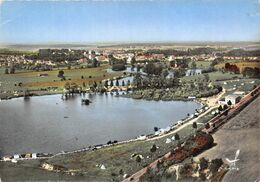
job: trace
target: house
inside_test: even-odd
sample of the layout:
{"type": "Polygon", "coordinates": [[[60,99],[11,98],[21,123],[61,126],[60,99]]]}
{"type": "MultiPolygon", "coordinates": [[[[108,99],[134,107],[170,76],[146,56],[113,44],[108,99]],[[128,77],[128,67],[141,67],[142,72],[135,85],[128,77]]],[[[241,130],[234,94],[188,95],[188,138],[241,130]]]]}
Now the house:
{"type": "Polygon", "coordinates": [[[186,76],[190,76],[203,74],[202,73],[202,69],[190,69],[186,71],[186,76]]]}
{"type": "Polygon", "coordinates": [[[18,154],[16,154],[12,157],[15,159],[19,159],[20,157],[20,155],[18,154]]]}
{"type": "Polygon", "coordinates": [[[37,153],[32,153],[32,158],[35,159],[37,158],[37,153]]]}
{"type": "Polygon", "coordinates": [[[238,103],[242,97],[240,96],[242,95],[236,94],[229,94],[231,95],[227,95],[225,98],[225,103],[227,104],[230,100],[232,104],[232,105],[238,103]]]}

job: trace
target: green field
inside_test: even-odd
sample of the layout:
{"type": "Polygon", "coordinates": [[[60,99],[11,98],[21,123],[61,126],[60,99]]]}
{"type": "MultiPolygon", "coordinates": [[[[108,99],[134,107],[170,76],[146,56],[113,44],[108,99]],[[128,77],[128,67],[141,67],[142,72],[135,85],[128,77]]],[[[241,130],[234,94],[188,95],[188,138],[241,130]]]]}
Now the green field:
{"type": "Polygon", "coordinates": [[[111,73],[106,71],[106,68],[108,68],[108,65],[103,65],[103,66],[96,68],[71,69],[64,69],[64,75],[66,79],[65,81],[61,81],[61,79],[57,77],[59,70],[47,71],[38,71],[40,72],[24,70],[16,71],[16,74],[4,74],[4,69],[0,69],[0,91],[12,91],[19,90],[23,88],[36,89],[51,87],[58,87],[62,88],[67,81],[70,81],[82,85],[84,81],[86,85],[94,82],[94,81],[98,82],[104,79],[113,78],[113,77],[122,75],[122,72],[111,73]],[[42,73],[49,74],[45,78],[38,75],[42,73]],[[22,82],[22,87],[16,86],[14,85],[22,82]],[[80,77],[84,77],[83,79],[80,77]]]}
{"type": "MultiPolygon", "coordinates": [[[[195,64],[196,62],[196,67],[199,69],[205,69],[209,67],[210,67],[211,61],[196,61],[195,64]]],[[[191,67],[192,61],[189,63],[189,67],[191,67]]]]}
{"type": "MultiPolygon", "coordinates": [[[[241,76],[243,75],[239,74],[223,73],[219,71],[215,72],[208,73],[209,77],[210,80],[214,82],[217,80],[228,79],[232,79],[234,77],[243,77],[241,76]]],[[[186,76],[182,78],[181,79],[181,80],[188,81],[196,81],[198,79],[202,79],[204,78],[204,74],[200,74],[198,75],[190,76],[186,76]]]]}

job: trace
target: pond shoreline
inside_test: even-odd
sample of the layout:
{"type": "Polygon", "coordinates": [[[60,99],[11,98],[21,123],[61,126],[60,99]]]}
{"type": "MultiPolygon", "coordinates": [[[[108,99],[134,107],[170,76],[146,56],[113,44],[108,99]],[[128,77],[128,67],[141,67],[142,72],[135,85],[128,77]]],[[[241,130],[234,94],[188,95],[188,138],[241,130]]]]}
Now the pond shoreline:
{"type": "MultiPolygon", "coordinates": [[[[186,116],[186,117],[180,120],[174,124],[170,124],[169,129],[165,129],[159,128],[160,132],[157,134],[153,133],[149,133],[144,135],[134,137],[130,139],[126,140],[119,141],[115,140],[110,143],[96,144],[92,146],[82,148],[69,151],[63,151],[55,153],[49,153],[39,152],[36,154],[41,154],[50,155],[47,157],[27,158],[19,158],[19,160],[27,160],[34,159],[38,160],[42,158],[42,159],[51,158],[61,155],[64,155],[76,153],[80,152],[93,151],[108,147],[113,147],[118,145],[127,144],[133,142],[135,142],[144,140],[153,140],[157,138],[158,137],[164,137],[180,129],[180,127],[186,124],[192,120],[194,119],[194,117],[186,116]]],[[[204,106],[202,103],[197,100],[195,100],[193,101],[201,105],[199,109],[197,110],[200,110],[205,107],[204,106]]],[[[201,112],[199,116],[204,114],[204,112],[209,112],[207,111],[212,109],[210,108],[206,109],[204,110],[206,111],[201,112]]],[[[13,156],[11,155],[4,155],[7,156],[13,156]]],[[[4,158],[4,156],[0,156],[0,157],[4,158]]],[[[24,155],[22,154],[17,154],[20,155],[24,155]]],[[[1,161],[6,161],[4,160],[0,160],[1,161]]],[[[193,113],[193,114],[194,115],[196,112],[193,113]]]]}
{"type": "MultiPolygon", "coordinates": [[[[158,99],[151,98],[151,99],[140,97],[139,98],[137,94],[135,95],[130,95],[129,93],[127,94],[116,95],[116,92],[105,92],[108,93],[113,93],[115,97],[121,97],[134,99],[138,100],[153,101],[192,101],[196,100],[196,98],[192,98],[178,97],[173,98],[171,97],[166,98],[158,99]]],[[[45,96],[48,95],[57,95],[64,94],[64,92],[62,91],[51,92],[45,91],[32,91],[29,97],[45,96]]],[[[15,94],[6,93],[4,94],[0,94],[0,101],[3,100],[10,100],[12,99],[24,97],[24,94],[14,95],[15,94]]],[[[92,93],[96,93],[100,94],[100,92],[94,92],[92,93]]],[[[75,93],[76,95],[80,95],[79,93],[75,93]]],[[[85,93],[89,93],[91,92],[87,92],[85,93]]]]}
{"type": "MultiPolygon", "coordinates": [[[[112,146],[105,143],[102,144],[95,144],[90,146],[92,147],[85,147],[80,149],[72,150],[73,151],[69,150],[65,153],[72,153],[78,151],[92,150],[90,149],[96,150],[96,149],[101,147],[102,148],[106,146],[112,146]]],[[[115,144],[126,143],[134,141],[140,140],[140,137],[138,140],[138,136],[135,136],[129,139],[120,141],[120,140],[113,144],[113,145],[115,144]]],[[[203,104],[197,100],[190,100],[184,99],[186,100],[175,100],[178,101],[192,101],[197,103],[201,105],[200,106],[199,105],[198,110],[202,108],[203,106],[203,104]]],[[[62,93],[41,93],[41,95],[34,95],[32,96],[37,96],[54,95],[58,95],[62,93]]],[[[151,138],[155,137],[157,136],[153,133],[144,133],[144,135],[143,136],[151,138]]],[[[177,120],[173,120],[177,122],[174,124],[170,124],[168,127],[172,128],[169,131],[169,132],[176,128],[177,123],[178,125],[177,120]]],[[[185,118],[181,119],[179,119],[179,121],[181,120],[183,124],[184,123],[191,118],[188,117],[190,116],[186,116],[185,118]]],[[[59,153],[55,152],[54,155],[56,155],[59,153]]],[[[20,98],[18,97],[12,97],[15,98],[20,98]]],[[[115,95],[115,97],[119,97],[117,96],[115,95]]],[[[20,97],[22,97],[21,95],[20,97]]],[[[120,96],[121,98],[121,95],[120,96]]]]}

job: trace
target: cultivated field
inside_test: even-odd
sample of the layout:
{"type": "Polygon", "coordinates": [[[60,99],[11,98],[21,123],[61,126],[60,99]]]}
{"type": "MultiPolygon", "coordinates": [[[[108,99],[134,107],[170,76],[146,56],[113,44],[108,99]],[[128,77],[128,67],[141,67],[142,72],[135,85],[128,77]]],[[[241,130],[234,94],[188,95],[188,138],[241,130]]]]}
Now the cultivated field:
{"type": "Polygon", "coordinates": [[[23,88],[36,89],[51,87],[63,87],[66,82],[69,81],[74,82],[80,85],[82,85],[84,81],[85,85],[93,83],[94,81],[98,82],[104,79],[112,78],[116,76],[122,75],[122,72],[112,73],[105,70],[110,66],[106,65],[102,66],[97,68],[69,69],[71,70],[65,69],[63,69],[66,80],[65,81],[61,81],[61,79],[57,77],[59,70],[47,71],[38,71],[40,72],[32,71],[23,71],[25,72],[20,71],[14,74],[4,74],[4,70],[1,70],[0,77],[0,90],[13,90],[19,90],[23,88]],[[16,86],[15,87],[15,83],[17,85],[22,82],[22,87],[16,86]],[[47,76],[43,77],[38,76],[41,74],[47,74],[47,76]]]}

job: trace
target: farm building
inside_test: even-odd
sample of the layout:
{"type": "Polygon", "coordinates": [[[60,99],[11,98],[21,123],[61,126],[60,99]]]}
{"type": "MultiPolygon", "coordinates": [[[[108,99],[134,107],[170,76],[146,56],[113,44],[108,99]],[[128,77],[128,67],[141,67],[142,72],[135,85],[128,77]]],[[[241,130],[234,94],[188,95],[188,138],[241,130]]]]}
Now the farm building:
{"type": "Polygon", "coordinates": [[[242,97],[241,96],[240,94],[229,94],[231,95],[227,95],[225,98],[225,103],[227,104],[230,100],[232,104],[232,105],[238,103],[242,97]]]}

